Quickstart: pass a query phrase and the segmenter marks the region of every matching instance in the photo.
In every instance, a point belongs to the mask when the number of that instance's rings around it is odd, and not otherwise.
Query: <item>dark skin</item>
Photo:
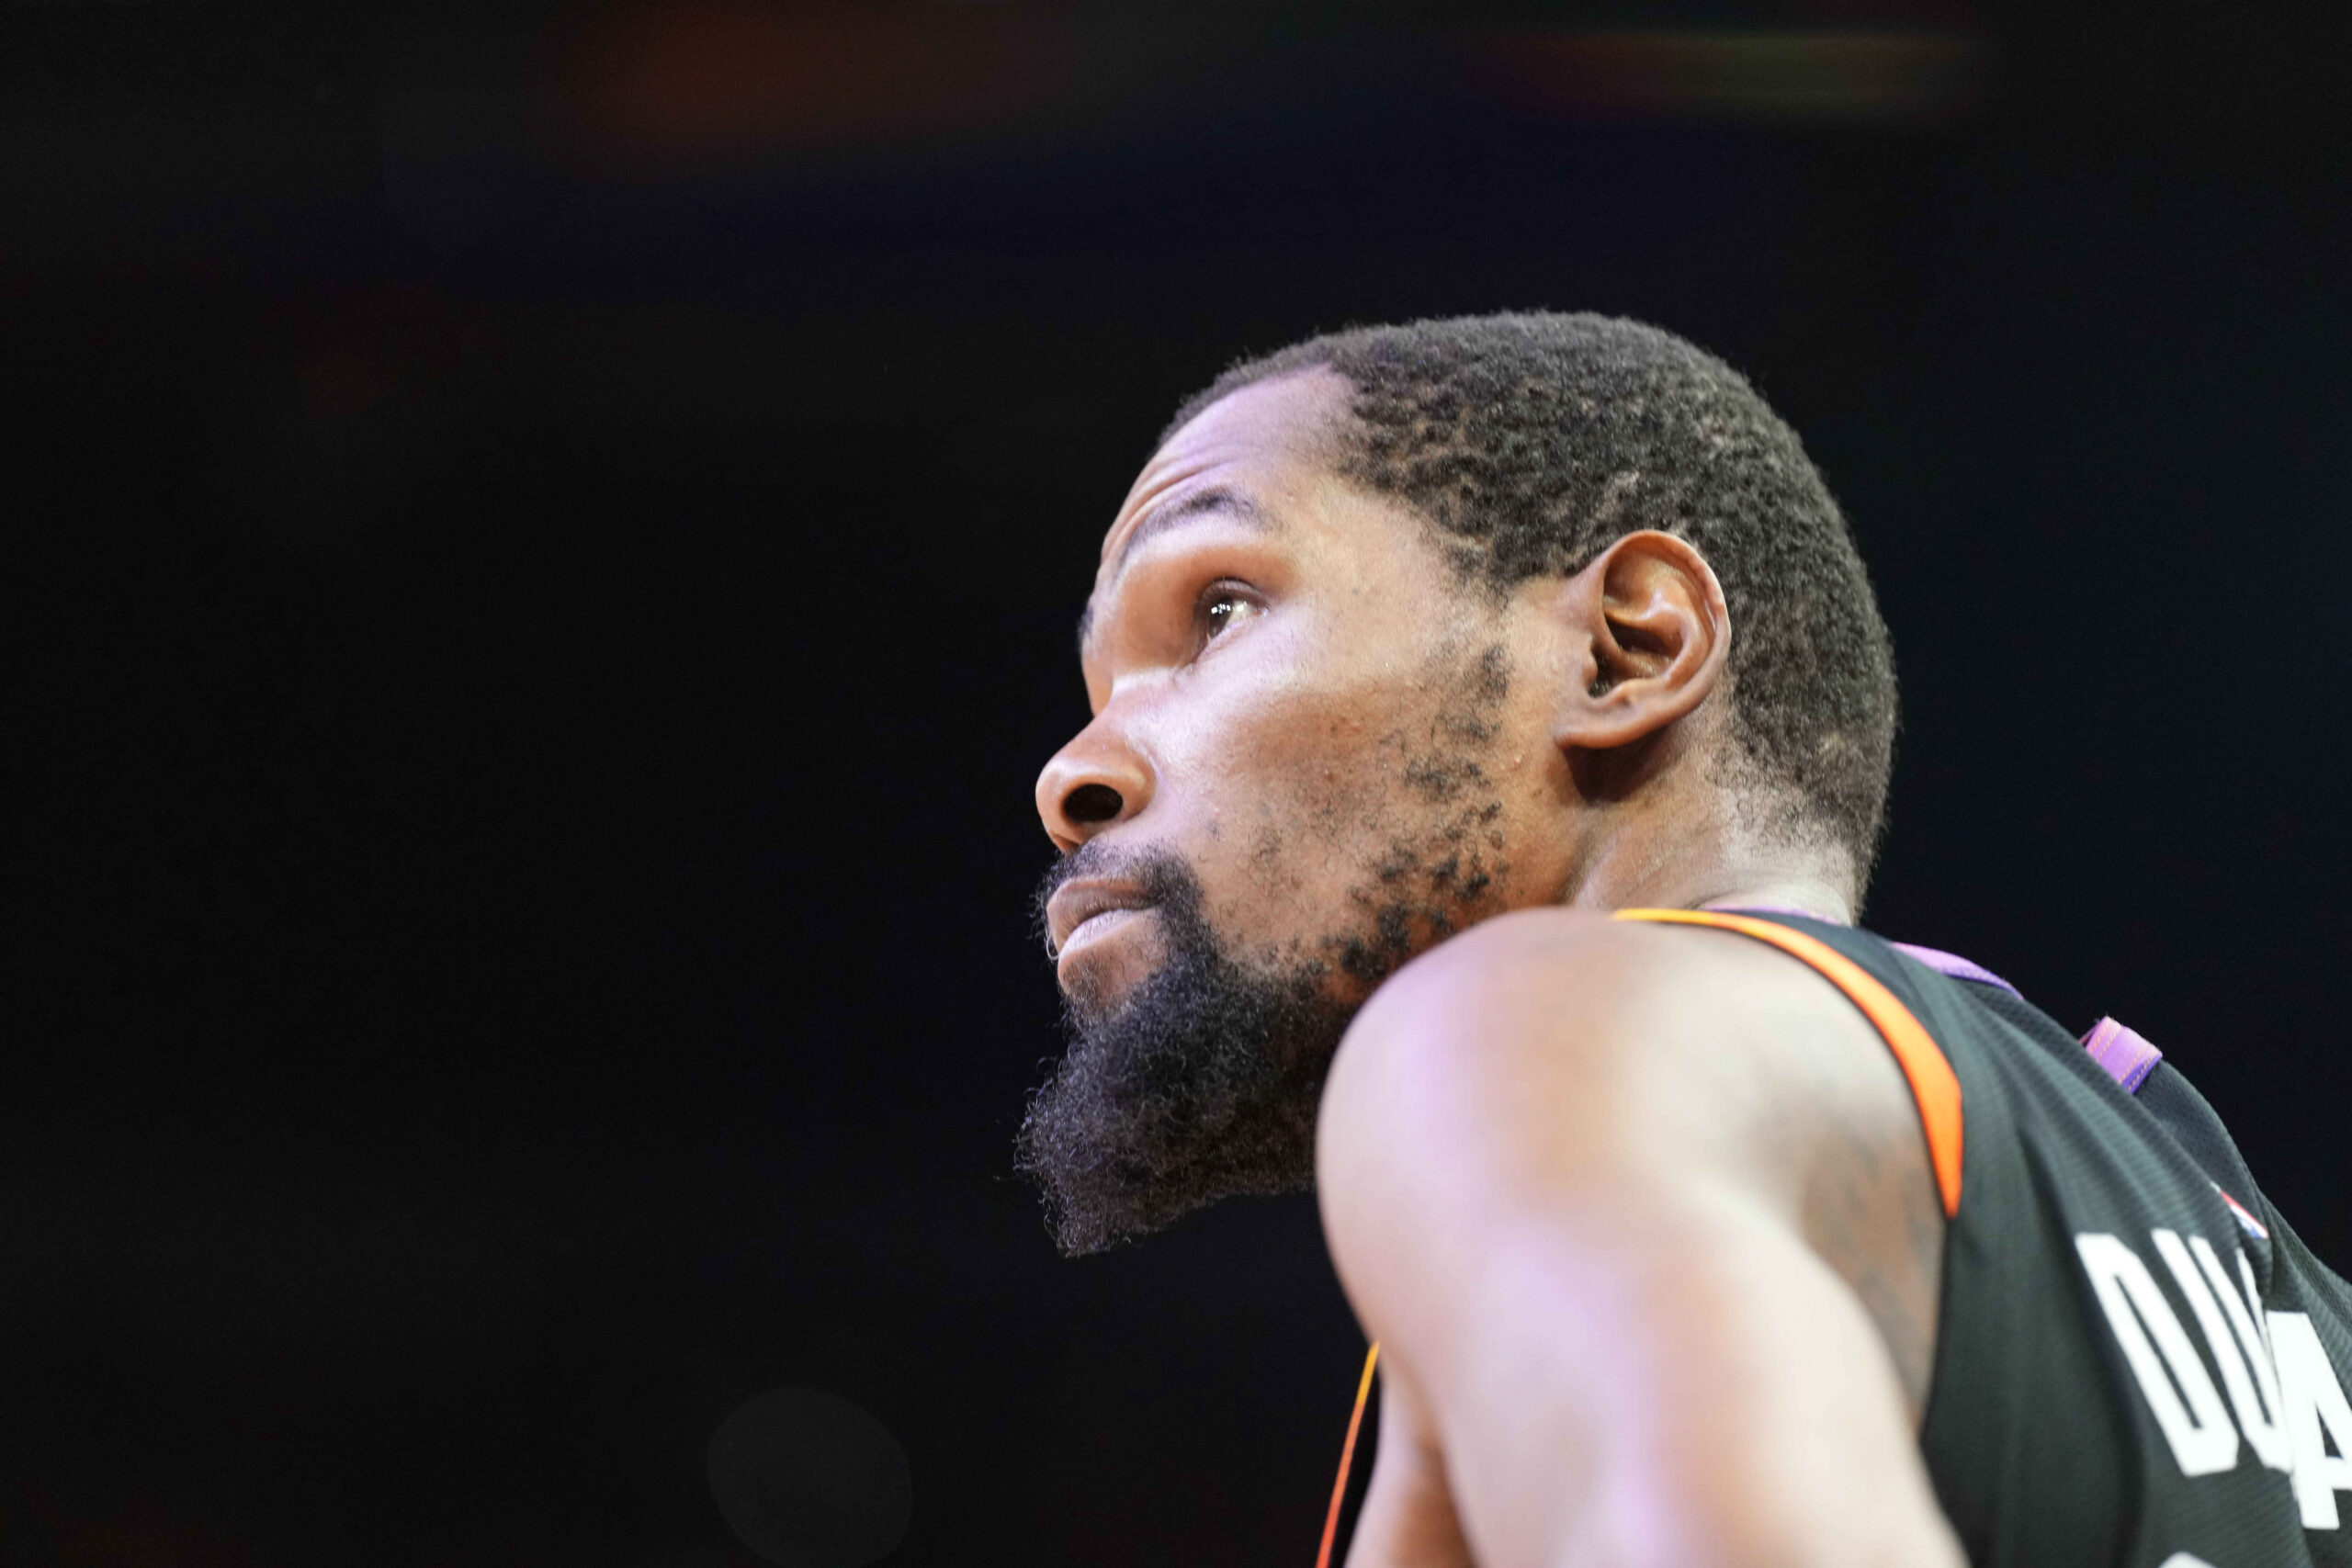
[[[1380,1454],[1350,1560],[1357,1568],[1590,1564],[1959,1564],[1914,1442],[1932,1365],[1943,1222],[1912,1099],[1884,1044],[1844,997],[1801,963],[1733,934],[1611,921],[1617,908],[1770,905],[1849,919],[1855,871],[1838,852],[1759,832],[1765,805],[1728,760],[1730,619],[1712,569],[1681,539],[1631,534],[1578,573],[1491,594],[1464,582],[1418,516],[1340,478],[1333,459],[1350,389],[1328,371],[1245,388],[1177,431],[1140,475],[1108,534],[1081,649],[1093,719],[1044,770],[1036,800],[1055,842],[1172,850],[1198,873],[1206,919],[1244,957],[1320,959],[1332,997],[1360,1009],[1333,1064],[1317,1123],[1317,1177],[1327,1235],[1352,1305],[1384,1349]],[[1114,879],[1066,883],[1046,911],[1063,987],[1116,998],[1160,961],[1153,912]],[[1382,892],[1425,880],[1403,936],[1419,954],[1385,977],[1348,964]],[[1454,758],[1433,784],[1426,755]]]

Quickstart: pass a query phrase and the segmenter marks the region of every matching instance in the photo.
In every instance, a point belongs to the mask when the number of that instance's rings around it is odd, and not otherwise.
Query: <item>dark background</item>
[[[910,1456],[915,1513],[896,1563],[1308,1562],[1362,1348],[1303,1201],[1229,1205],[1108,1258],[1058,1261],[1009,1145],[1057,1025],[1025,901],[1049,854],[1029,801],[1036,767],[1084,716],[1070,641],[1098,537],[1170,406],[1235,355],[1345,322],[1534,305],[1632,313],[1684,332],[1745,367],[1804,433],[1852,516],[1898,645],[1907,716],[1872,923],[1998,968],[2075,1028],[2111,1010],[2165,1045],[2231,1120],[2258,1173],[2324,1257],[2352,1258],[2343,1162],[2345,577],[2352,479],[2346,11],[2153,0],[2113,25],[2070,6],[1159,6],[893,0],[835,8],[659,0],[602,7],[19,5],[0,15],[0,313],[5,313],[9,1010],[0,1095],[0,1564],[748,1564],[704,1478],[711,1432],[763,1389],[826,1388],[878,1415]]]

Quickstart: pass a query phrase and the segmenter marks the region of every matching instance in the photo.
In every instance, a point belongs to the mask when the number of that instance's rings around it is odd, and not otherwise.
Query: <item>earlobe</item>
[[[1569,582],[1562,605],[1584,656],[1583,678],[1564,692],[1557,743],[1589,752],[1622,748],[1658,734],[1698,707],[1719,684],[1729,651],[1730,624],[1720,583],[1703,557],[1684,539],[1646,529],[1620,538]]]

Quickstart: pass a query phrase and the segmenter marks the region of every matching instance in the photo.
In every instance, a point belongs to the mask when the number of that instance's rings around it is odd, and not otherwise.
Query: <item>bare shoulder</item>
[[[1788,1098],[1811,1101],[1846,1075],[1883,1080],[1893,1071],[1872,1027],[1837,989],[1804,964],[1751,939],[1718,931],[1623,921],[1579,911],[1542,908],[1498,918],[1435,948],[1396,975],[1364,1007],[1336,1059],[1324,1107],[1328,1135],[1444,1135],[1459,1115],[1474,1118],[1482,1145],[1522,1126],[1535,1134],[1547,1160],[1619,1160],[1640,1154],[1638,1140],[1672,1143],[1686,1156],[1693,1140],[1735,1157],[1741,1131]]]
[[[1334,1062],[1318,1133],[1318,1184],[1333,1253],[1361,1312],[1410,1318],[1443,1310],[1438,1272],[1468,1268],[1506,1232],[1528,1223],[1575,1227],[1664,1203],[1747,1204],[1792,1229],[1854,1292],[1883,1338],[1915,1416],[1924,1403],[1933,1346],[1943,1220],[1909,1088],[1873,1026],[1836,987],[1803,963],[1747,936],[1699,928],[1620,921],[1584,912],[1545,908],[1498,918],[1441,945],[1396,975],[1364,1008]]]

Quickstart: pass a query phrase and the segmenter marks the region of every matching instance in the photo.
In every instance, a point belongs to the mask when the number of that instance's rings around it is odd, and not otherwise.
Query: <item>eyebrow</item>
[[[1127,534],[1112,560],[1112,577],[1114,581],[1129,556],[1146,540],[1200,517],[1212,514],[1231,517],[1256,531],[1270,532],[1276,526],[1273,517],[1246,495],[1225,486],[1208,486],[1170,502],[1154,508]],[[1092,623],[1092,597],[1078,622],[1078,641],[1082,654]]]

